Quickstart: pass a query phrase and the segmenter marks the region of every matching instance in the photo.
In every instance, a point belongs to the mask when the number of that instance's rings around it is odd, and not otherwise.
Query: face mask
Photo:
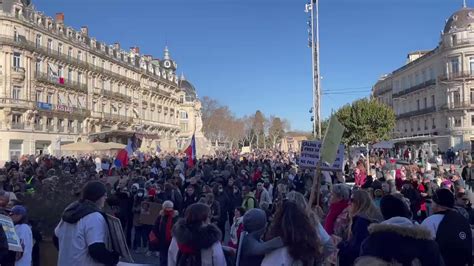
[[[218,191],[220,192],[223,192],[223,189],[221,188],[220,187]]]
[[[138,193],[138,197],[143,197],[143,193]]]
[[[234,189],[233,191],[234,193],[238,193],[239,192],[238,189]]]

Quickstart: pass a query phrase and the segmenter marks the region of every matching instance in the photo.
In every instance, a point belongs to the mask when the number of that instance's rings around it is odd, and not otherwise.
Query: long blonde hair
[[[373,221],[382,221],[383,217],[381,213],[374,203],[368,192],[364,190],[357,190],[352,193],[351,204],[352,204],[350,214],[351,218],[352,218],[358,215]]]
[[[364,190],[357,190],[352,193],[350,213],[349,214],[351,219],[349,228],[349,237],[353,236],[351,230],[355,215],[356,216],[360,216],[374,222],[379,222],[383,221],[383,217],[381,213],[374,203],[370,196],[368,192]]]

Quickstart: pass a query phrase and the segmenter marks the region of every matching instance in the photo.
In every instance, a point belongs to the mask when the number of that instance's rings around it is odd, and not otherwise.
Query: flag
[[[128,166],[129,157],[131,157],[136,149],[134,147],[136,139],[134,134],[131,139],[130,137],[127,142],[127,146],[123,149],[118,152],[115,159],[114,163],[117,168],[124,167]]]
[[[193,134],[190,145],[188,147],[185,151],[185,152],[187,156],[187,164],[189,167],[193,167],[194,165],[194,160],[196,156],[195,135]]]
[[[53,81],[54,81],[58,82],[59,80],[58,69],[54,64],[48,63],[49,71],[49,76],[50,74],[49,78]]]

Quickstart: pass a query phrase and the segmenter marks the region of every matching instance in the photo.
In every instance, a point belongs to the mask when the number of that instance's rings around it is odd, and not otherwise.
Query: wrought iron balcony
[[[418,91],[425,88],[436,84],[436,80],[434,79],[432,79],[417,85],[416,85],[404,90],[397,93],[394,93],[392,97],[395,98],[397,98],[413,92]]]
[[[11,126],[12,129],[18,129],[23,130],[25,128],[25,124],[21,122],[19,123],[12,123]]]
[[[447,73],[438,77],[442,81],[450,81],[459,80],[470,79],[474,79],[474,71],[462,71],[458,72],[453,72]]]
[[[414,111],[412,111],[404,113],[397,115],[397,118],[405,118],[415,116],[422,115],[434,112],[436,111],[436,107],[435,106],[431,106],[426,108]]]
[[[68,80],[64,78],[57,78],[52,76],[48,73],[42,72],[37,71],[36,73],[35,71],[35,77],[38,81],[67,88],[74,90],[78,92],[86,93],[88,92],[87,85],[76,81]]]

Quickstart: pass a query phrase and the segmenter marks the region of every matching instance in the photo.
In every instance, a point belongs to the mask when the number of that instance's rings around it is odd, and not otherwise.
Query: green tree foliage
[[[359,99],[352,103],[341,107],[336,113],[338,120],[344,125],[346,129],[343,136],[343,142],[347,145],[358,145],[377,142],[383,140],[388,140],[395,125],[395,115],[393,111],[389,106],[380,103],[373,99]]]

